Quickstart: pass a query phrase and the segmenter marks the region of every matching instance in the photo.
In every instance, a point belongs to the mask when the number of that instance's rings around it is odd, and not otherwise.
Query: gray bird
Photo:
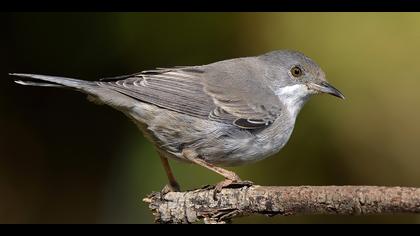
[[[217,191],[226,186],[244,183],[234,172],[224,169],[218,166],[236,166],[256,162],[274,154],[284,147],[292,133],[298,113],[309,98],[314,94],[326,93],[344,99],[344,95],[326,81],[324,72],[315,62],[300,52],[288,50],[280,50],[253,57],[245,57],[221,61],[205,65],[168,68],[159,68],[130,75],[102,79],[98,81],[86,81],[68,78],[42,75],[14,73],[10,75],[23,77],[15,83],[25,85],[55,87],[68,87],[86,93],[90,100],[111,106],[131,118],[150,141],[155,145],[169,180],[168,191],[179,191],[180,187],[175,179],[168,162],[168,158],[194,163],[222,175],[225,179],[216,185]]]

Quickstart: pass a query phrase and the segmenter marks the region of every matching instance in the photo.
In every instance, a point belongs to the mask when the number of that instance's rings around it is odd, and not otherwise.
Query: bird
[[[235,184],[242,185],[253,184],[249,181],[244,181],[234,172],[223,167],[251,164],[278,153],[286,144],[291,136],[298,114],[310,97],[317,94],[328,94],[344,99],[344,94],[327,82],[325,73],[316,62],[299,51],[291,50],[276,50],[255,56],[234,58],[196,66],[177,66],[166,68],[157,68],[127,75],[103,78],[95,81],[89,81],[63,77],[33,74],[15,73],[9,74],[20,78],[14,80],[17,84],[33,86],[68,88],[87,94],[90,101],[108,105],[120,111],[130,118],[157,150],[169,182],[164,188],[166,192],[180,191],[180,187],[170,166],[168,158],[198,165],[225,177],[215,185],[215,192]]]

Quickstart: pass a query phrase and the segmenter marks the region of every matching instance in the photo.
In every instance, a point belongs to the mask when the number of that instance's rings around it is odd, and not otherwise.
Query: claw
[[[243,180],[243,181],[234,182],[232,183],[228,186],[226,187],[232,188],[236,188],[249,187],[255,184],[251,181],[247,180]]]

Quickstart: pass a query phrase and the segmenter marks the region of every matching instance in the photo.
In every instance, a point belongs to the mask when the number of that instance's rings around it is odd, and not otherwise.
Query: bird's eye
[[[293,76],[296,77],[300,77],[303,73],[302,74],[302,69],[300,67],[296,66],[294,66],[290,71]]]

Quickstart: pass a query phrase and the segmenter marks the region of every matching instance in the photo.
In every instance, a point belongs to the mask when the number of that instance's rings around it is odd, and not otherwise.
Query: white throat
[[[293,119],[297,119],[296,118],[299,112],[312,93],[308,88],[306,85],[300,84],[296,84],[298,85],[294,85],[282,87],[277,90],[276,93],[280,100],[286,107],[290,114]]]

